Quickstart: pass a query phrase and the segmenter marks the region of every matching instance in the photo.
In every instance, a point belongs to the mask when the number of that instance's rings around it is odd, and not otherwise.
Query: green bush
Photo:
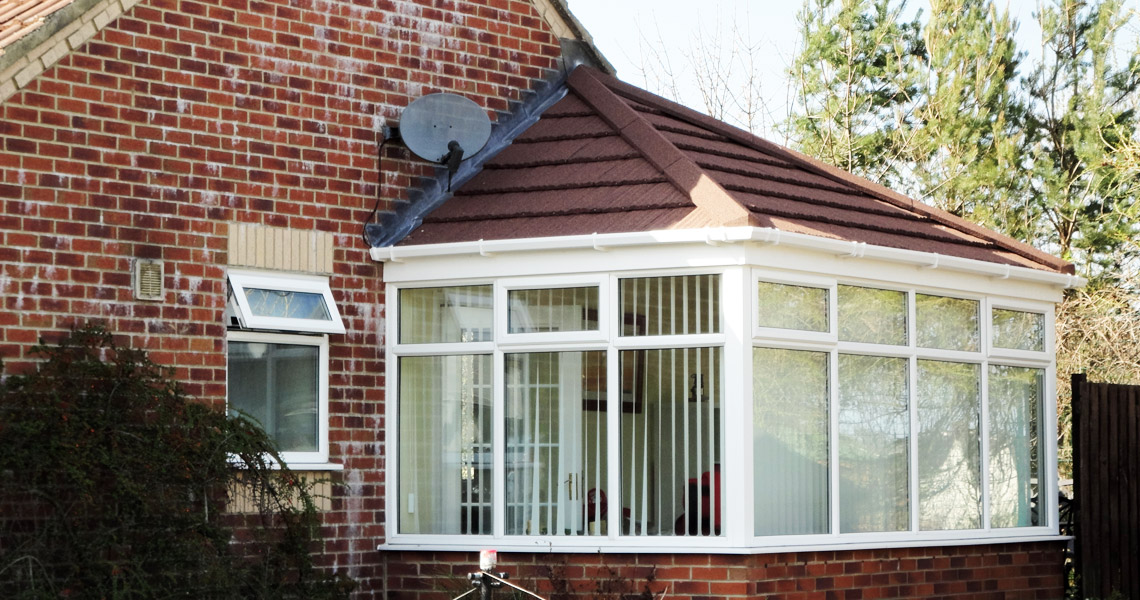
[[[0,598],[343,598],[351,592],[353,581],[315,568],[310,550],[317,544],[319,518],[307,483],[273,464],[278,457],[268,436],[253,422],[187,399],[168,368],[154,364],[143,351],[115,346],[109,332],[97,325],[74,330],[55,346],[39,345],[33,351],[43,359],[33,372],[7,375],[0,385]],[[227,498],[237,492],[256,499],[256,513],[236,516],[225,512]]]

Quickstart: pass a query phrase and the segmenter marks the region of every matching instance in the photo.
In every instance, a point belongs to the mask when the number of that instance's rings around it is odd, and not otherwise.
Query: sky
[[[753,47],[752,69],[745,68],[743,60],[733,64],[730,48],[722,44],[720,57],[716,59],[722,67],[728,64],[736,74],[749,70],[757,73],[762,106],[752,124],[754,132],[778,142],[785,141],[771,126],[787,115],[790,102],[786,70],[796,53],[799,36],[796,18],[803,0],[616,0],[567,0],[570,10],[593,36],[595,44],[615,67],[620,79],[680,101],[695,109],[708,112],[692,78],[692,64],[687,57],[695,55],[694,48],[714,48],[710,40],[744,40],[736,48]],[[1030,60],[1040,55],[1040,30],[1033,16],[1037,6],[1037,0],[1007,0],[1010,13],[1020,24],[1017,36],[1020,47],[1028,52]],[[736,125],[749,127],[739,111],[736,116],[721,117]],[[908,5],[912,10],[920,8],[927,12],[926,2],[912,0]],[[1125,7],[1140,11],[1140,0],[1125,0]],[[675,81],[676,92],[671,94],[662,81]],[[1000,8],[1003,0],[995,0]]]

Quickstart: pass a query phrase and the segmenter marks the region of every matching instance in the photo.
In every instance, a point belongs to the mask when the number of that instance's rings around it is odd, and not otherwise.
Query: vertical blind
[[[511,354],[506,356],[506,533],[510,535],[604,535],[608,510],[606,471],[605,366],[604,351]]]
[[[753,384],[754,398],[753,423],[754,489],[754,531],[756,535],[816,534],[829,532],[829,358],[829,353],[765,348],[755,348],[753,355]]]

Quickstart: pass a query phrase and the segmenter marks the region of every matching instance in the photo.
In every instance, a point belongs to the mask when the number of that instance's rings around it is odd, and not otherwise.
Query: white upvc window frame
[[[241,325],[245,329],[341,334],[346,331],[330,287],[328,277],[283,273],[276,273],[231,269],[228,273],[232,306]],[[245,292],[246,289],[264,289],[288,292],[312,293],[322,295],[325,307],[330,315],[330,320],[274,317],[253,314]]]
[[[748,537],[752,546],[826,546],[855,544],[862,547],[901,542],[929,541],[934,542],[966,539],[1002,541],[1008,539],[1056,534],[1056,473],[1040,472],[1039,490],[1041,523],[1035,526],[1011,528],[995,528],[991,526],[989,455],[989,405],[988,379],[990,365],[1010,366],[1040,369],[1044,374],[1043,404],[1040,408],[1039,461],[1044,465],[1052,465],[1056,452],[1056,440],[1046,433],[1049,423],[1055,423],[1055,408],[1047,399],[1055,397],[1055,362],[1052,356],[1054,312],[1052,304],[1029,301],[859,279],[813,277],[755,268],[751,271],[753,336],[749,343],[749,357],[753,348],[769,348],[821,352],[829,355],[829,485],[828,496],[831,534],[755,536],[749,521]],[[907,360],[909,429],[908,452],[909,529],[901,532],[845,533],[840,532],[838,424],[839,420],[838,357],[843,354],[850,354],[902,358]],[[980,471],[982,524],[981,528],[966,530],[922,530],[919,523],[917,363],[922,360],[978,364],[980,393],[979,414],[979,467]],[[903,292],[907,302],[906,346],[842,341],[813,332],[754,326],[759,312],[756,284],[761,281],[832,289],[829,322],[832,334],[838,332],[837,291],[839,284]],[[918,294],[978,301],[979,350],[975,352],[919,347],[917,343],[918,327],[916,312]],[[993,307],[1042,314],[1045,319],[1045,343],[1043,351],[1021,351],[993,347],[992,342],[992,311]],[[750,451],[746,477],[750,491],[755,469]],[[746,423],[752,423],[752,395],[750,390],[746,402]]]
[[[983,309],[986,313],[981,317],[985,327],[985,339],[986,345],[989,349],[989,355],[1000,359],[1038,361],[1050,358],[1055,347],[1055,307],[1022,300],[1008,299],[989,299]],[[1042,315],[1044,321],[1043,350],[1039,351],[1000,347],[994,344],[993,335],[993,312],[995,310],[1008,310]]]
[[[989,291],[975,279],[960,289],[953,284],[911,282],[904,272],[883,280],[862,269],[824,274],[729,261],[717,265],[670,268],[635,267],[628,261],[580,265],[583,271],[553,276],[522,273],[482,271],[477,279],[457,273],[454,279],[417,278],[387,284],[390,316],[387,322],[388,349],[396,360],[387,361],[387,388],[398,391],[398,357],[453,354],[489,354],[493,356],[495,421],[494,524],[491,535],[402,534],[397,530],[399,443],[398,424],[391,428],[386,442],[393,467],[387,471],[389,495],[388,548],[472,549],[490,544],[511,549],[539,548],[572,551],[614,551],[751,553],[803,549],[899,547],[939,543],[965,544],[1033,540],[1057,535],[1054,471],[1056,443],[1047,433],[1040,436],[1042,522],[1040,526],[1005,529],[989,528],[988,465],[988,371],[991,363],[1045,369],[1042,433],[1055,421],[1052,348],[1053,305],[1047,301],[1020,301]],[[612,519],[608,536],[504,536],[503,368],[505,355],[518,352],[607,350],[609,390],[619,389],[619,352],[625,350],[718,345],[723,348],[724,402],[721,417],[726,460],[724,465],[725,533],[721,537],[623,536]],[[829,506],[832,534],[754,537],[750,502],[754,471],[752,453],[731,450],[751,448],[752,406],[752,349],[757,346],[825,352],[829,357]],[[839,533],[838,475],[838,358],[841,353],[899,357],[907,360],[910,420],[909,478],[910,502],[909,531],[877,533]],[[919,529],[916,381],[918,359],[979,364],[982,392],[980,415],[983,528],[970,530],[925,531]],[[711,334],[623,337],[620,326],[620,279],[698,274],[721,275],[720,333]],[[398,344],[399,289],[490,285],[494,286],[493,341],[446,344]],[[593,285],[599,285],[599,331],[580,336],[555,333],[508,334],[508,290]],[[907,297],[905,346],[838,341],[838,284],[903,292]],[[917,347],[916,294],[976,300],[979,304],[979,350],[975,352]],[[757,281],[828,289],[828,333],[757,327]],[[990,336],[991,304],[1046,314],[1046,350],[1026,356],[1008,356],[992,350]],[[609,411],[610,465],[619,465],[620,411]],[[388,403],[388,423],[399,424],[398,397]],[[619,490],[620,468],[610,468],[610,489]]]
[[[808,342],[834,343],[838,342],[838,331],[837,327],[838,307],[837,284],[835,279],[807,275],[796,273],[789,273],[753,268],[751,272],[750,283],[750,318],[752,326],[752,338],[782,340],[793,336],[797,341]],[[828,331],[821,332],[759,326],[759,283],[769,283],[823,289],[827,291],[828,312],[827,317]]]
[[[342,466],[329,464],[329,343],[326,335],[306,335],[244,330],[229,330],[226,337],[227,349],[230,342],[243,342],[318,347],[318,366],[316,386],[317,431],[318,435],[317,451],[311,452],[283,451],[279,452],[281,459],[290,469],[300,471],[339,470]],[[229,407],[229,396],[227,392],[227,411]],[[227,377],[230,372],[227,365]]]
[[[552,277],[531,278],[527,277],[496,281],[494,285],[494,316],[495,340],[500,346],[520,344],[530,345],[546,343],[559,346],[577,342],[604,342],[609,336],[612,307],[609,305],[611,278],[599,275],[584,276]],[[598,311],[597,309],[598,329],[560,332],[511,333],[509,330],[511,309],[509,297],[511,292],[523,290],[536,290],[582,288],[591,288],[597,289]]]

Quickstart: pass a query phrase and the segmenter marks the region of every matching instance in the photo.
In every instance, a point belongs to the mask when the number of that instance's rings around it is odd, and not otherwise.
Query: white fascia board
[[[781,231],[773,228],[731,227],[627,233],[597,234],[555,237],[476,241],[401,247],[370,248],[370,258],[376,262],[396,263],[423,258],[473,256],[493,257],[500,254],[527,253],[564,250],[594,250],[602,252],[612,249],[701,243],[714,246],[750,243],[798,248],[853,259],[868,259],[936,270],[954,271],[997,279],[1047,285],[1061,290],[1086,286],[1087,280],[1078,276],[925,252],[878,246]]]

